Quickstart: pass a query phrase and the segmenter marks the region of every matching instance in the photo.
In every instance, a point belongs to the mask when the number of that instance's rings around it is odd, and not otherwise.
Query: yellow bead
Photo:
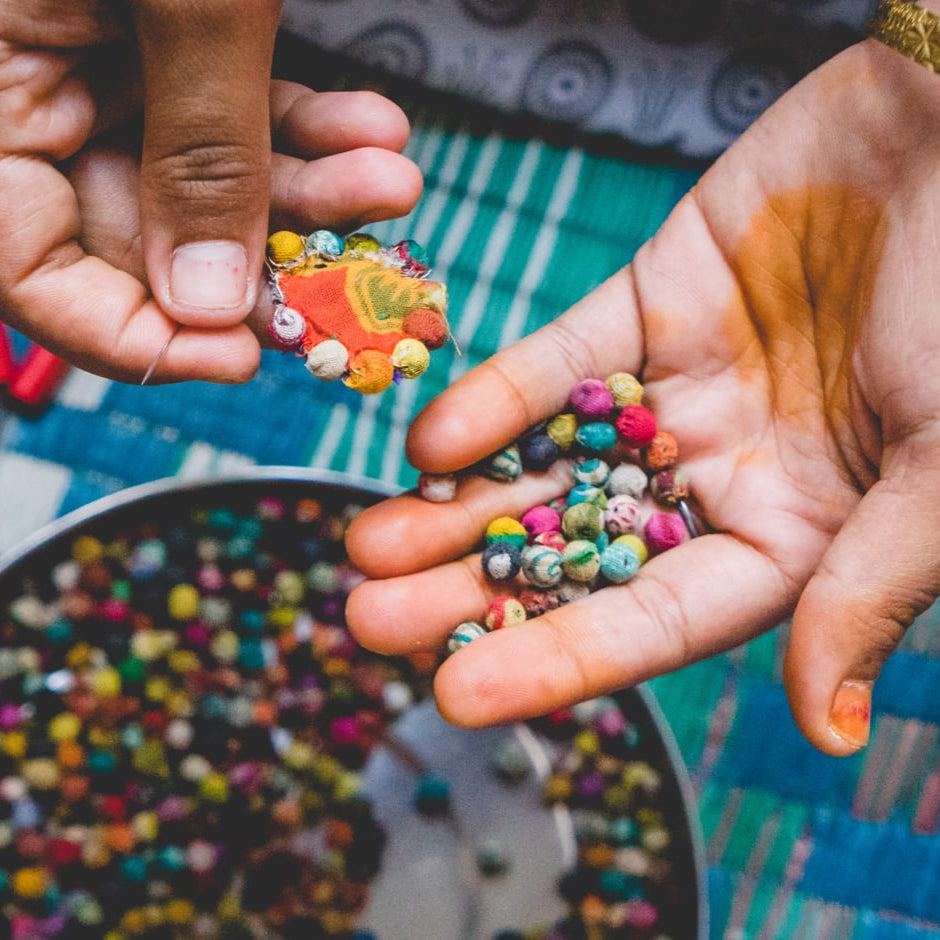
[[[168,714],[174,717],[190,717],[196,712],[191,698],[181,691],[174,691],[168,696],[165,704],[165,708]]]
[[[21,868],[13,874],[12,885],[14,893],[24,898],[33,900],[42,897],[46,889],[46,877],[44,871],[39,867]]]
[[[648,549],[640,537],[631,534],[619,536],[613,540],[613,544],[623,544],[628,546],[634,550],[638,557],[641,565],[645,563],[648,557]]]
[[[413,379],[423,374],[428,368],[430,361],[430,353],[424,343],[414,338],[405,338],[397,343],[392,352],[392,364],[407,379]]]
[[[171,618],[182,621],[195,618],[199,614],[200,594],[196,587],[190,584],[183,583],[173,587],[168,594],[167,603],[168,612]]]
[[[616,407],[623,407],[640,403],[643,395],[643,386],[633,375],[623,372],[613,374],[606,379],[605,383],[612,394]]]
[[[267,238],[267,255],[274,264],[281,265],[297,260],[303,255],[305,247],[303,238],[299,234],[289,231],[283,230],[274,233]]]
[[[360,779],[357,774],[350,772],[342,772],[336,782],[333,789],[333,794],[335,799],[340,802],[354,797],[358,794],[360,786]]]
[[[27,747],[27,741],[25,735],[21,732],[20,731],[9,732],[0,736],[0,747],[10,758],[19,759],[25,755]]]
[[[115,930],[111,930],[104,936],[104,940],[127,940],[126,934],[122,933],[121,931]]]
[[[132,820],[132,825],[133,831],[138,840],[142,842],[151,842],[155,840],[159,832],[159,822],[156,813],[145,811],[135,815]]]
[[[103,697],[115,697],[121,693],[122,685],[122,681],[120,675],[116,669],[112,668],[98,670],[93,676],[91,682],[92,691],[97,695]]]
[[[225,775],[217,772],[213,772],[206,776],[200,783],[200,791],[202,796],[210,802],[223,803],[227,801],[229,794],[229,790],[228,781]]]
[[[120,927],[132,934],[139,934],[143,933],[147,926],[145,915],[141,909],[134,908],[126,911],[120,921]]]
[[[300,603],[303,599],[305,591],[304,579],[300,573],[290,570],[278,572],[274,580],[274,588],[283,603],[287,605],[295,605]]]
[[[192,904],[188,901],[184,899],[172,899],[166,904],[165,911],[167,919],[171,924],[181,926],[189,923],[195,918],[195,910]]]
[[[527,531],[518,520],[512,518],[508,517],[500,517],[494,520],[487,526],[486,533],[487,541],[508,539],[514,541],[520,538],[524,541],[527,537]]]
[[[313,767],[315,760],[315,751],[311,746],[303,742],[294,740],[290,745],[282,757],[284,763],[291,768],[298,769]]]
[[[49,723],[47,730],[48,737],[53,741],[59,743],[74,740],[80,733],[82,724],[78,716],[70,712],[62,712],[54,717]]]
[[[570,413],[556,415],[546,427],[546,433],[563,452],[570,449],[575,440],[578,424],[576,416]]]
[[[223,662],[232,662],[237,658],[240,645],[238,635],[232,631],[226,630],[222,630],[216,634],[211,643],[211,650],[214,656],[219,660]]]
[[[146,681],[144,689],[145,696],[151,701],[157,703],[163,703],[172,691],[172,684],[163,676],[152,676]]]
[[[185,673],[194,671],[200,668],[200,661],[198,656],[193,650],[174,650],[167,656],[167,662],[171,670],[177,673]]]
[[[600,749],[600,741],[598,735],[592,731],[583,731],[576,735],[573,741],[575,748],[583,754],[590,755],[598,753]]]
[[[284,630],[288,629],[292,627],[297,617],[297,609],[294,607],[287,607],[282,606],[269,609],[266,618],[268,623]]]
[[[20,774],[33,790],[46,791],[54,789],[60,780],[60,771],[57,763],[53,759],[37,758],[22,762]]]
[[[72,557],[81,564],[85,565],[93,563],[102,559],[104,555],[104,547],[98,539],[91,536],[81,536],[72,544]]]
[[[91,648],[87,643],[79,642],[72,647],[66,655],[66,665],[70,670],[75,671],[84,668],[90,663],[91,653]]]
[[[242,915],[242,910],[238,896],[234,893],[228,893],[221,898],[217,907],[217,913],[219,918],[224,921],[234,921],[240,919]]]

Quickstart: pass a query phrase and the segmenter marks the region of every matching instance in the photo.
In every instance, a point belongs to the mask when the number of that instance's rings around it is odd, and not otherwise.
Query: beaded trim
[[[940,73],[940,17],[907,0],[880,0],[868,27],[869,35],[905,56],[936,73]]]

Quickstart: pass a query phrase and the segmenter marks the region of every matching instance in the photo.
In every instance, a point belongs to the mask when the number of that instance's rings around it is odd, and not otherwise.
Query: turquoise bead
[[[340,236],[329,230],[321,229],[310,234],[305,240],[307,250],[322,257],[334,259],[340,257],[345,249],[345,242]]]
[[[615,584],[622,584],[629,580],[636,574],[640,567],[640,559],[636,552],[628,545],[621,543],[615,543],[607,546],[602,552],[600,569],[601,573],[606,579]]]
[[[610,450],[617,444],[617,432],[613,425],[601,422],[590,422],[580,426],[576,434],[576,439],[579,444],[586,449],[593,452],[602,452]]]
[[[589,503],[602,509],[606,508],[607,502],[607,497],[604,491],[600,488],[591,484],[584,483],[576,485],[569,493],[568,502],[569,507],[582,503]]]

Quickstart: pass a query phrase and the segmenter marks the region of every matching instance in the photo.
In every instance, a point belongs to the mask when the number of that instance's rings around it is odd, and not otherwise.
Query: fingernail
[[[209,310],[225,310],[240,307],[246,303],[248,288],[247,255],[243,246],[235,242],[219,240],[189,243],[181,246],[174,251],[171,264],[169,286],[170,297],[174,302],[184,306]]]
[[[829,719],[829,730],[840,739],[858,750],[868,743],[870,730],[872,683],[858,680],[847,680],[842,683],[835,696],[831,707]]]

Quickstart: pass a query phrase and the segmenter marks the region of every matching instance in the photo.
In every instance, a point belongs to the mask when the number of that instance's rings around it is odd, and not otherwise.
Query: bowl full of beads
[[[701,841],[683,767],[666,724],[646,690],[631,689],[520,724],[469,732],[446,725],[434,708],[430,682],[445,650],[406,657],[380,657],[359,647],[344,626],[344,600],[361,577],[348,561],[343,543],[346,525],[360,510],[390,494],[378,484],[292,468],[263,468],[230,480],[158,482],[117,494],[52,524],[0,562],[0,938],[100,940],[203,938],[397,940],[563,940],[567,938],[705,938],[707,923]]]

